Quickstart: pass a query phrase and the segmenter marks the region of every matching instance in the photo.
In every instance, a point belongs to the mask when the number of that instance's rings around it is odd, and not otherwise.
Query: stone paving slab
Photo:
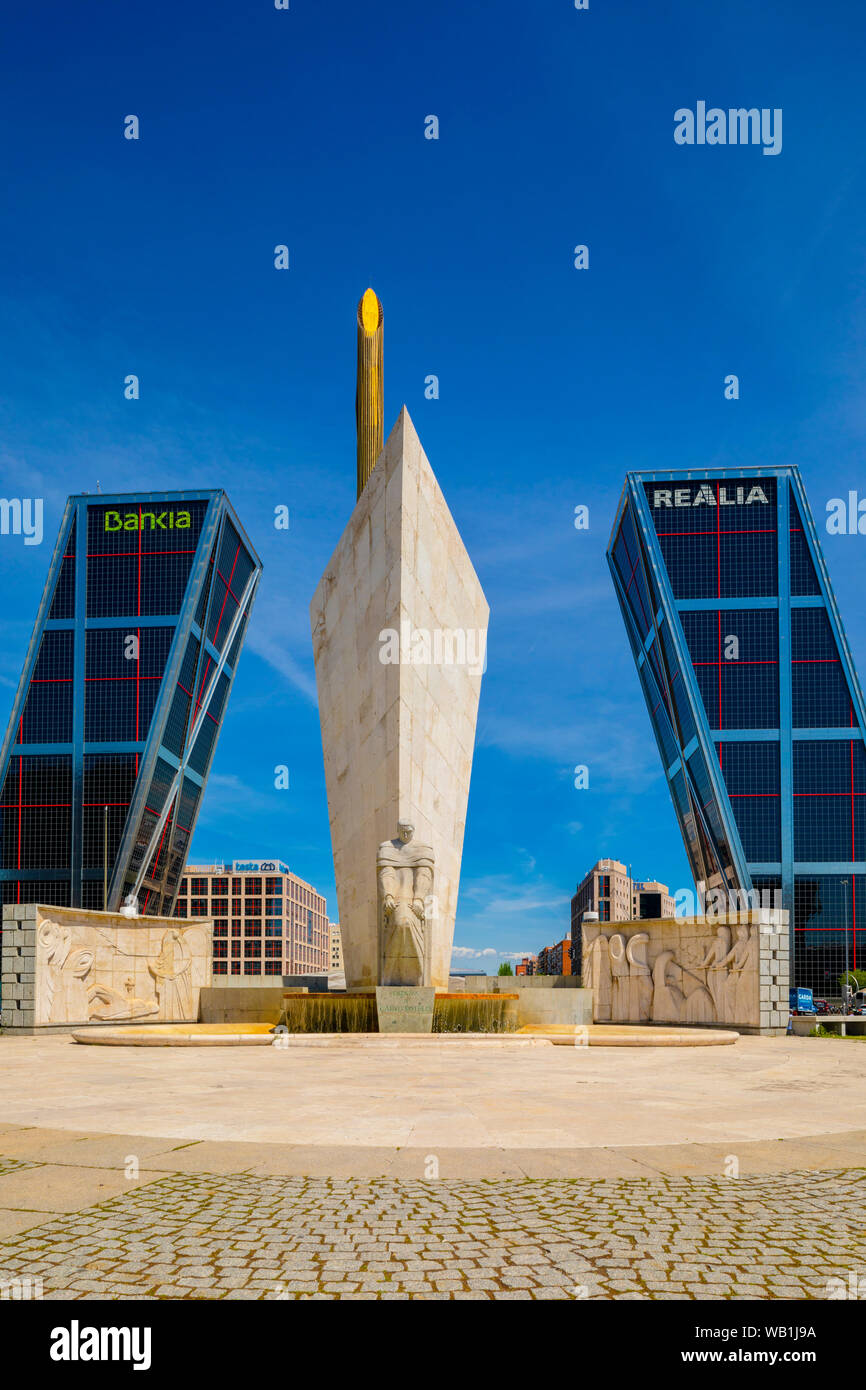
[[[439,1177],[448,1179],[549,1178],[555,1177],[596,1178],[655,1176],[726,1176],[734,1157],[742,1175],[814,1169],[866,1168],[866,1131],[819,1135],[813,1138],[708,1144],[541,1148],[455,1147],[439,1143],[380,1146],[193,1140],[130,1134],[118,1135],[8,1127],[0,1136],[0,1174],[33,1163],[75,1168],[122,1171],[131,1157],[150,1173],[252,1173],[258,1176],[371,1177],[424,1178],[431,1159],[436,1159]]]
[[[54,1213],[42,1211],[24,1210],[16,1210],[0,1208],[0,1241],[28,1229],[53,1219]]]
[[[866,1268],[866,1235],[862,1226],[866,1173],[840,1170],[736,1178],[576,1179],[411,1182],[392,1179],[269,1178],[250,1175],[177,1174],[164,1177],[0,1241],[0,1270],[6,1276],[40,1277],[47,1299],[288,1299],[321,1298],[422,1300],[671,1299],[825,1299],[830,1282]]]
[[[103,1168],[81,1168],[68,1165],[32,1164],[0,1175],[0,1208],[44,1212],[70,1212],[113,1196],[134,1186],[163,1178],[164,1174],[140,1172],[136,1178],[127,1178],[122,1171]]]
[[[59,1036],[16,1038],[0,1035],[0,1112],[4,1122],[89,1133],[141,1133],[176,1145],[193,1140],[368,1148],[578,1149],[684,1144],[734,1145],[775,1139],[810,1140],[849,1128],[866,1129],[866,1047],[806,1038],[741,1037],[733,1047],[687,1049],[499,1048],[486,1043],[465,1053],[457,1044],[431,1052],[253,1048],[204,1049],[88,1048]]]
[[[795,1170],[803,1171],[829,1169],[837,1166],[866,1167],[866,1146],[858,1135],[845,1141],[845,1136],[834,1136],[834,1142],[828,1143],[821,1140],[769,1140],[756,1143],[669,1145],[630,1147],[606,1151],[626,1159],[632,1159],[646,1171],[666,1175],[725,1176],[734,1159],[741,1175],[764,1174]]]

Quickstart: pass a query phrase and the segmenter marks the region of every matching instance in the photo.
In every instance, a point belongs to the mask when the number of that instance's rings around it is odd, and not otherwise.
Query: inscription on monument
[[[434,987],[380,986],[376,990],[376,997],[378,1017],[378,1028],[380,1033],[400,1033],[405,1032],[432,1033],[432,1027],[435,992]]]

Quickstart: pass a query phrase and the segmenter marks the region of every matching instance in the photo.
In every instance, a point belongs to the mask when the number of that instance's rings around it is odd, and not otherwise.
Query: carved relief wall
[[[17,1009],[4,988],[3,1026],[51,1026],[121,1020],[190,1022],[198,1018],[200,989],[212,983],[212,922],[151,917],[130,920],[119,915],[47,906],[27,905],[15,908],[15,919],[4,913],[4,972],[8,980],[11,966],[20,982],[15,990]]]
[[[607,923],[590,922],[583,925],[583,987],[593,989],[593,1018],[599,1022],[727,1025],[755,1031],[777,1031],[787,1025],[789,957],[787,912],[757,910],[710,917]]]

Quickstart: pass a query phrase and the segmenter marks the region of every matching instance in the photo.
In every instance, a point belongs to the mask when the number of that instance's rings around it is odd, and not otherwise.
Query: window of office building
[[[793,747],[794,804],[794,858],[801,862],[832,861],[856,861],[866,859],[866,755],[862,741],[858,740],[794,740]]]
[[[72,739],[73,672],[73,631],[44,631],[17,732],[16,742],[20,744],[49,743],[66,743]]]
[[[802,519],[792,490],[790,496],[790,582],[791,594],[797,596],[815,596],[820,594],[820,584],[809,551]]]
[[[725,742],[717,745],[720,765],[747,860],[764,863],[779,861],[781,857],[781,842],[780,755],[778,742]]]
[[[711,729],[777,728],[779,720],[779,681],[777,615],[774,610],[683,611],[680,616],[698,686]]]
[[[626,601],[642,641],[646,638],[652,626],[653,605],[647,588],[642,552],[637,541],[631,511],[626,509],[614,549],[614,560]]]
[[[11,756],[0,798],[2,817],[2,866],[7,869],[68,869],[70,864],[70,835],[72,780],[71,758],[65,755],[27,756]],[[34,901],[21,895],[16,901]]]
[[[75,571],[76,537],[77,521],[73,516],[67,543],[56,582],[48,615],[49,620],[70,619],[75,616]]]
[[[847,684],[827,614],[823,608],[793,608],[791,615],[792,684],[793,722],[794,728],[848,726],[852,721],[852,707]]]
[[[840,874],[796,875],[794,887],[794,926],[797,984],[812,988],[818,996],[840,994],[839,979],[846,966],[846,937],[848,969],[861,968],[866,960],[866,931],[861,927],[866,909],[866,880],[863,875]]]
[[[85,754],[83,764],[82,809],[82,864],[85,869],[103,868],[106,858],[106,832],[109,865],[113,865],[118,853],[137,775],[137,758],[135,754],[106,753],[102,754]]]
[[[86,633],[85,680],[85,740],[92,742],[142,742],[146,739],[160,689],[166,661],[174,634],[172,627],[131,629],[127,626],[114,629],[93,629]]]

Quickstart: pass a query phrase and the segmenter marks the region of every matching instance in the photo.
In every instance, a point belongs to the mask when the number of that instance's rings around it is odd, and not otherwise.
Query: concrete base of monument
[[[363,1048],[377,1050],[418,1045],[428,1050],[500,1046],[641,1047],[705,1047],[737,1043],[739,1033],[719,1030],[618,1025],[526,1025],[514,1032],[432,1032],[391,1026],[384,1032],[289,1032],[283,1027],[266,1024],[158,1024],[154,1025],[82,1028],[73,1032],[73,1041],[88,1045],[162,1047],[215,1046],[269,1046],[280,1049],[295,1048]]]

